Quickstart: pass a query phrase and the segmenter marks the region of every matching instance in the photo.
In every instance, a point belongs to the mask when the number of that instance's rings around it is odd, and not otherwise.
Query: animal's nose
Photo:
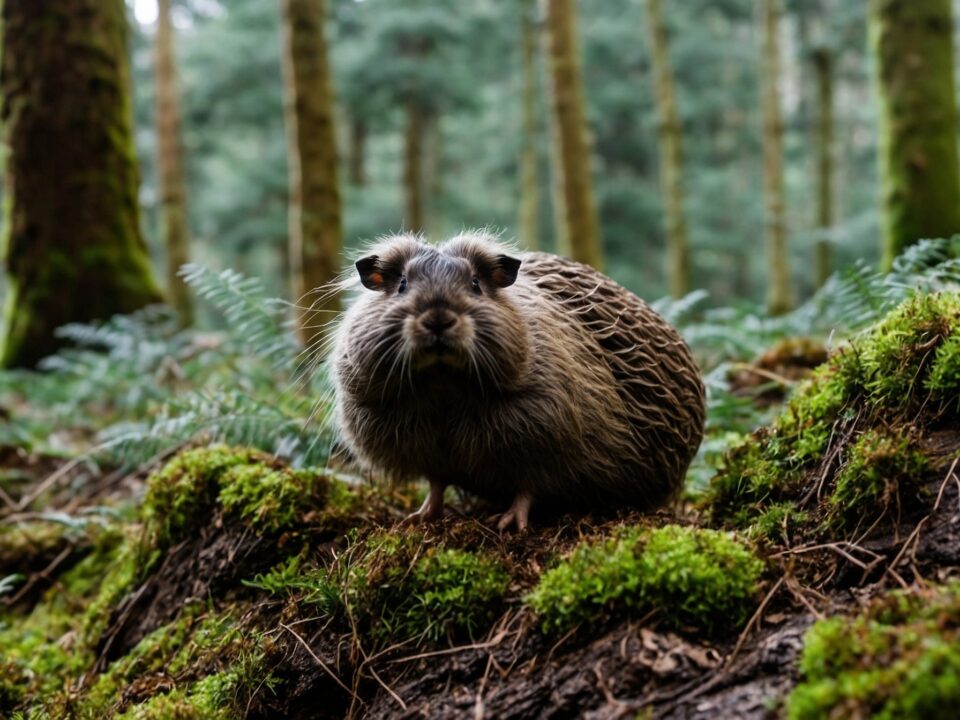
[[[428,331],[435,334],[440,335],[455,325],[457,321],[457,316],[452,312],[448,310],[432,310],[423,314],[420,319],[421,325]]]

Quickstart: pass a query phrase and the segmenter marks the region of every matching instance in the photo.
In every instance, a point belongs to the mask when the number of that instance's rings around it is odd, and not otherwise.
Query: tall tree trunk
[[[691,264],[685,214],[683,206],[682,161],[682,130],[678,113],[670,66],[668,37],[662,16],[661,0],[647,0],[652,66],[655,81],[659,130],[660,176],[665,214],[665,229],[667,252],[667,273],[671,295],[676,298],[685,296],[691,289]]]
[[[410,101],[407,106],[407,123],[405,131],[404,154],[404,175],[405,207],[404,228],[415,233],[425,232],[423,189],[423,168],[425,139],[428,123],[425,111],[416,101]]]
[[[342,224],[333,109],[334,105],[325,35],[326,3],[322,0],[281,0],[284,51],[285,113],[287,130],[290,197],[289,226],[293,297],[312,309],[300,315],[300,336],[308,345],[318,341],[323,333],[323,326],[339,308],[339,299],[335,292],[312,293],[334,278],[338,273],[342,248]]]
[[[168,299],[176,311],[182,327],[191,324],[193,317],[192,298],[188,288],[178,274],[180,268],[190,260],[186,191],[182,149],[180,108],[177,93],[173,30],[171,12],[172,0],[159,0],[157,30],[155,40],[155,64],[157,152],[163,233],[167,256],[167,281]]]
[[[783,172],[783,126],[780,104],[780,58],[779,54],[780,0],[761,0],[763,38],[762,69],[763,84],[762,95],[764,189],[766,209],[766,224],[768,279],[767,302],[768,310],[772,315],[781,314],[789,310],[791,305],[790,277],[788,260],[786,214]]]
[[[363,187],[366,183],[366,147],[368,135],[368,126],[366,121],[361,115],[357,114],[352,117],[350,124],[349,155],[348,161],[349,181],[354,187]]]
[[[535,16],[536,0],[521,0],[521,5],[522,105],[521,143],[519,169],[520,189],[519,214],[519,237],[521,245],[529,251],[538,247],[539,226],[539,209],[540,203],[538,169],[538,143],[539,133],[538,110],[537,26]]]
[[[884,267],[889,268],[893,260],[904,248],[922,238],[947,237],[960,231],[960,182],[958,178],[957,111],[954,82],[952,0],[870,0],[870,34],[878,80],[881,181],[883,189]]]
[[[2,4],[2,117],[8,153],[5,258],[10,278],[5,333],[0,361],[4,367],[31,366],[60,347],[54,329],[67,323],[103,319],[117,313],[127,313],[161,300],[139,224],[138,177],[133,141],[125,1],[121,0],[60,0],[56,2],[5,0]]]
[[[828,49],[820,49],[813,54],[813,62],[816,75],[818,112],[816,152],[817,158],[817,225],[819,233],[815,250],[816,281],[818,287],[823,285],[831,274],[831,251],[828,234],[834,223],[833,182],[833,148],[834,126],[833,97],[833,57]]]
[[[563,193],[563,214],[568,246],[562,249],[573,259],[602,269],[603,261],[599,223],[593,192],[590,164],[590,150],[588,142],[574,4],[574,0],[547,0],[547,21],[550,43],[550,59],[553,90],[552,96],[556,123],[555,140],[558,144],[556,155],[560,161],[559,176]]]

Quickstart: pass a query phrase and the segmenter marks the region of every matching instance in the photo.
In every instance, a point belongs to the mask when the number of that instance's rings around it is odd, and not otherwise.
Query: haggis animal
[[[640,299],[591,267],[547,253],[516,254],[484,233],[464,233],[436,247],[410,235],[381,239],[355,266],[364,289],[344,315],[336,331],[332,360],[338,423],[344,440],[362,464],[397,477],[427,477],[430,494],[412,520],[431,520],[442,514],[444,489],[452,484],[496,503],[511,504],[498,526],[525,529],[531,504],[542,503],[564,510],[655,509],[676,494],[701,440],[705,416],[703,384],[690,350],[675,330]]]

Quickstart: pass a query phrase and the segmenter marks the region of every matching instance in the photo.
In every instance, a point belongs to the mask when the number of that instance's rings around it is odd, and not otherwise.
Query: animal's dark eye
[[[402,276],[400,280],[397,291],[400,294],[404,293],[407,288],[407,280],[406,276]]]
[[[481,288],[480,281],[478,276],[474,276],[471,281],[471,290],[473,293],[478,295],[481,294]]]

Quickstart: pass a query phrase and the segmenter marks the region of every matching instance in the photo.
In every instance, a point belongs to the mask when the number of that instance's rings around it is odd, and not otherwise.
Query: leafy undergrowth
[[[0,716],[27,718],[161,718],[376,717],[397,715],[529,717],[588,713],[680,717],[765,716],[773,707],[792,717],[921,717],[937,703],[957,702],[960,668],[957,658],[960,536],[951,518],[960,498],[949,472],[960,455],[958,392],[960,300],[941,293],[912,300],[842,348],[797,391],[780,417],[727,455],[700,508],[672,513],[537,522],[526,535],[501,535],[476,512],[423,528],[399,522],[420,500],[412,490],[349,482],[332,472],[290,466],[259,450],[218,445],[185,449],[151,472],[135,517],[51,513],[0,526],[0,660]]]
[[[960,298],[951,292],[920,296],[903,304],[878,324],[845,345],[796,392],[783,412],[770,427],[761,429],[727,454],[704,502],[712,520],[781,544],[861,538],[888,528],[929,503],[931,473],[945,460],[937,455],[935,438],[945,430],[957,429],[960,391]]]

